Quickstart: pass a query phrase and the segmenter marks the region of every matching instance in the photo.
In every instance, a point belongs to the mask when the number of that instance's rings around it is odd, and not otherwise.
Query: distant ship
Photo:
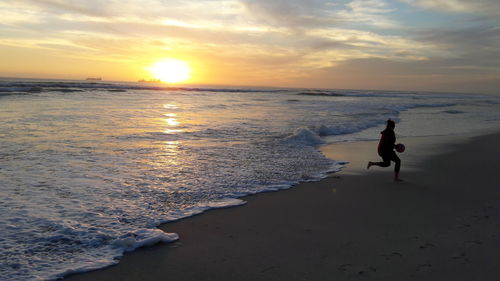
[[[100,77],[88,77],[90,78],[86,78],[86,80],[95,81],[100,81],[103,79]]]
[[[152,79],[148,80],[142,79],[140,80],[138,80],[138,82],[145,83],[161,83],[161,80],[159,79]]]

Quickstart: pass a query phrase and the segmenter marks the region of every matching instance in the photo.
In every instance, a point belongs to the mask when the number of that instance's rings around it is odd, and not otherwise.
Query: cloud
[[[455,67],[460,64],[460,60],[448,59],[440,59],[409,61],[379,58],[368,58],[366,59],[354,59],[341,62],[334,66],[315,71],[303,79],[302,83],[309,83],[309,86],[320,85],[332,88],[369,89],[386,89],[391,84],[391,89],[402,90],[438,91],[479,92],[499,93],[500,83],[500,70],[493,71],[485,69],[480,70]]]
[[[341,20],[354,22],[358,18],[366,19],[368,14],[376,14],[389,12],[384,3],[378,0],[369,0],[363,5],[357,0],[350,3],[346,6],[318,0],[286,0],[270,1],[258,0],[216,1],[210,0],[190,1],[170,0],[168,7],[163,1],[157,0],[143,1],[141,5],[135,0],[112,0],[104,2],[93,0],[67,2],[59,0],[6,0],[10,11],[21,9],[29,11],[37,16],[35,20],[18,22],[8,28],[9,34],[13,35],[18,31],[31,31],[33,38],[40,38],[40,33],[45,37],[72,40],[74,36],[79,34],[85,37],[95,36],[99,41],[102,36],[127,39],[134,38],[179,40],[189,40],[193,43],[202,44],[253,45],[267,48],[276,46],[289,49],[320,50],[356,49],[378,43],[370,42],[364,37],[348,35],[353,32],[335,27]],[[322,35],[320,30],[331,30]],[[339,36],[331,37],[332,32]]]
[[[87,50],[95,50],[95,52],[81,52],[86,56],[98,53],[104,54],[108,52],[113,55],[121,53],[125,56],[131,55],[134,45],[149,44],[152,40],[169,42],[171,49],[175,47],[176,42],[185,42],[183,49],[205,49],[211,45],[210,49],[217,48],[220,53],[225,47],[227,52],[234,50],[242,55],[246,53],[237,50],[247,50],[260,53],[271,54],[277,51],[284,52],[302,53],[333,50],[357,50],[371,44],[367,36],[358,34],[354,35],[351,31],[339,29],[328,29],[326,33],[305,31],[300,37],[279,29],[251,29],[244,25],[229,25],[215,21],[205,24],[199,20],[198,24],[190,23],[188,17],[182,21],[165,17],[150,21],[140,21],[122,14],[119,18],[116,14],[111,18],[96,18],[76,13],[50,16],[43,17],[42,22],[25,21],[4,29],[10,35],[3,38],[0,42],[4,43],[15,39],[21,44],[30,44],[34,47],[43,46],[47,48],[64,45],[75,47],[80,46]],[[233,5],[224,13],[228,19],[239,9]],[[20,30],[30,34],[24,34],[24,39],[15,36]],[[53,3],[44,3],[45,7],[54,7]],[[120,42],[127,42],[119,49]],[[190,6],[195,10],[201,6]],[[305,5],[303,9],[313,9]],[[135,39],[136,43],[130,45]],[[54,5],[59,9],[60,5]],[[333,32],[336,36],[330,36]],[[74,11],[78,9],[68,9]],[[61,43],[66,40],[66,44]]]
[[[478,48],[482,49],[497,48],[500,46],[500,27],[493,27],[477,26],[479,27],[459,28],[448,28],[450,29],[437,28],[421,30],[416,32],[416,37],[420,40],[431,42],[442,45],[445,48],[463,50],[474,50]]]
[[[363,7],[360,2],[352,1],[349,6],[333,5],[319,1],[257,1],[243,3],[227,1],[172,1],[168,10],[157,1],[145,2],[155,11],[139,19],[144,11],[133,7],[134,1],[124,1],[116,11],[109,6],[104,7],[101,16],[87,10],[81,11],[77,1],[70,7],[49,2],[39,2],[31,11],[41,10],[42,22],[23,22],[11,27],[9,34],[13,36],[19,31],[30,32],[21,38],[7,37],[0,39],[0,44],[17,45],[45,50],[55,55],[76,58],[119,62],[141,60],[146,56],[150,57],[182,53],[204,58],[221,64],[238,63],[238,68],[247,69],[246,75],[269,77],[280,74],[282,81],[289,82],[319,68],[355,58],[386,57],[410,58],[423,56],[424,44],[396,36],[382,35],[375,32],[336,26],[342,23],[337,19],[342,18],[343,24],[353,23],[362,14],[382,14],[391,12],[381,1],[371,1]],[[333,11],[344,11],[348,12],[333,15]],[[296,25],[300,26],[300,37],[297,32]]]
[[[260,0],[241,0],[240,2],[250,18],[253,18],[256,24],[260,25],[262,24],[277,27],[291,28],[296,30],[318,26],[330,25],[338,21],[332,16],[330,11],[332,7],[324,1],[316,0],[278,0],[274,1]]]
[[[453,74],[453,69],[473,70],[478,73],[488,74],[488,72],[493,72],[500,71],[500,28],[496,27],[481,27],[476,27],[449,29],[445,29],[437,28],[417,31],[414,35],[415,40],[435,46],[434,49],[438,51],[442,55],[436,56],[447,60],[451,63],[450,74]]]
[[[328,27],[354,24],[361,25],[366,25],[384,28],[394,28],[399,25],[387,16],[395,10],[382,0],[353,0],[344,4],[339,1],[299,0],[279,0],[275,1],[259,0],[240,0],[242,4],[250,15],[257,20],[257,24],[264,24],[297,30],[321,27]]]
[[[381,0],[354,0],[349,3],[345,6],[349,9],[342,10],[337,14],[341,17],[346,21],[360,23],[382,28],[396,28],[400,26],[396,21],[390,19],[387,15],[396,11],[394,8],[390,8],[388,4]]]
[[[500,15],[500,2],[497,0],[402,0],[402,1],[412,5],[434,10],[446,12],[477,14],[478,13],[485,16],[496,16]]]
[[[5,0],[4,4],[13,7],[24,8],[29,11],[36,11],[42,13],[56,14],[65,13],[73,13],[86,15],[99,17],[110,16],[106,11],[107,4],[103,2],[90,0],[86,2],[78,1],[72,1],[68,3],[68,1],[54,0]]]
[[[0,3],[0,8],[2,8],[2,14],[7,10],[14,10],[21,14],[26,11],[48,18],[53,17],[71,19],[84,19],[92,21],[114,21],[116,20],[134,22],[157,22],[167,19],[190,22],[191,21],[214,22],[224,23],[233,22],[240,8],[238,2],[231,0],[199,0],[195,1],[175,0],[144,0],[140,1],[134,0],[109,0],[105,1],[95,0],[75,0],[71,1],[59,0],[2,0]]]

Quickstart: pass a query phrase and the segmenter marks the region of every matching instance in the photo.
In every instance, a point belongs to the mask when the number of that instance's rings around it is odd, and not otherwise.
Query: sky
[[[191,68],[191,77],[186,83],[197,84],[265,86],[314,88],[470,92],[500,94],[500,1],[496,0],[285,0],[7,0],[0,0],[0,77],[83,79],[90,77],[102,77],[106,80],[131,81],[153,78],[148,67],[166,57],[185,61]]]

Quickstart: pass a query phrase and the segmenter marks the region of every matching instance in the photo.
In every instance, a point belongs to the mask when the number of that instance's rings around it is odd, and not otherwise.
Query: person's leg
[[[391,160],[395,162],[394,176],[394,180],[397,181],[403,181],[399,178],[399,174],[401,165],[401,161],[399,157],[397,156],[395,152],[393,152],[391,158]]]
[[[389,154],[388,156],[384,155],[385,156],[381,156],[383,160],[383,162],[375,162],[369,161],[367,167],[368,170],[373,165],[377,166],[384,167],[389,167],[392,158]]]

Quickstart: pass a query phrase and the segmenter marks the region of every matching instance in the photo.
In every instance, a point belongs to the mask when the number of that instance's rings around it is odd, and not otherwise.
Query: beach
[[[500,99],[495,96],[453,93],[344,90],[240,88],[177,88],[139,83],[20,79],[0,79],[0,92],[5,93],[0,104],[0,115],[5,122],[0,127],[1,142],[0,184],[3,188],[0,224],[3,236],[0,240],[0,274],[4,280],[52,280],[116,265],[123,256],[145,246],[178,247],[184,253],[190,245],[196,245],[192,255],[186,255],[187,265],[196,257],[204,259],[220,249],[206,249],[204,255],[197,255],[199,244],[214,238],[213,246],[235,249],[234,255],[225,255],[243,264],[247,260],[262,260],[262,266],[274,263],[262,257],[278,251],[289,258],[294,250],[333,253],[337,244],[310,247],[308,240],[345,242],[343,235],[352,236],[349,226],[365,228],[364,220],[377,222],[375,214],[394,204],[403,204],[385,182],[369,190],[379,173],[392,184],[392,170],[378,167],[366,171],[367,161],[380,161],[376,151],[377,141],[386,121],[390,119],[396,122],[396,138],[406,144],[401,175],[407,181],[400,186],[424,185],[427,175],[421,174],[420,162],[446,152],[456,144],[466,142],[471,134],[477,135],[497,129],[500,121]],[[227,234],[220,235],[210,227],[205,230],[191,226],[186,219],[206,212],[196,220],[206,221],[212,216],[228,216],[219,227]],[[178,266],[184,261],[172,255],[168,262],[185,274],[186,270]],[[275,242],[291,235],[286,252]],[[251,249],[248,254],[243,249],[249,240]],[[267,226],[279,224],[280,232]],[[311,258],[311,264],[318,267],[318,262]],[[304,259],[296,253],[298,264]],[[314,231],[319,224],[324,231]],[[327,262],[325,267],[332,268],[332,262]],[[235,238],[230,244],[228,234]],[[224,272],[213,266],[214,272]],[[214,258],[214,263],[225,264]],[[261,233],[257,240],[255,232]]]
[[[180,240],[174,243],[157,245],[126,254],[117,265],[105,269],[68,276],[68,280],[352,280],[497,280],[500,272],[497,266],[497,249],[500,245],[499,181],[498,166],[493,162],[500,157],[500,134],[489,133],[481,136],[432,137],[403,140],[407,144],[407,153],[400,156],[403,162],[401,176],[405,182],[392,182],[392,167],[385,169],[374,167],[367,171],[363,167],[363,156],[366,151],[375,150],[376,142],[370,141],[351,144],[333,144],[323,149],[323,154],[351,155],[347,166],[344,170],[318,182],[301,183],[288,190],[253,195],[243,198],[247,203],[243,206],[208,211],[203,214],[160,226],[166,231],[179,233]],[[420,153],[411,148],[426,149]],[[377,154],[371,153],[367,158]]]

